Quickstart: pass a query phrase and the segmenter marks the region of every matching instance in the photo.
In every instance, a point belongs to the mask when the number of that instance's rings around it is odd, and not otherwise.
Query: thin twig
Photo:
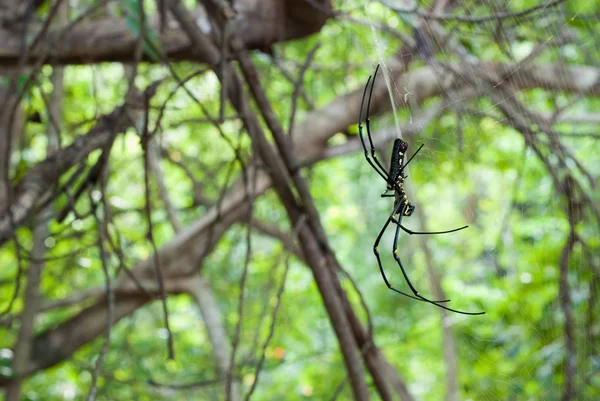
[[[153,231],[151,198],[150,181],[150,176],[152,169],[150,162],[150,154],[149,143],[150,139],[148,129],[149,98],[145,96],[145,109],[143,127],[140,138],[144,155],[144,177],[145,199],[145,212],[148,226],[147,237],[153,249],[153,261],[161,296],[165,327],[167,332],[168,358],[175,359],[173,340],[173,336],[170,328],[169,319],[169,315],[167,305],[167,299],[164,286],[164,280],[157,247],[154,238]]]
[[[89,186],[89,199],[94,217],[96,222],[98,238],[98,248],[100,252],[100,258],[103,271],[105,278],[105,289],[107,296],[107,324],[106,339],[96,361],[94,369],[92,373],[92,383],[87,397],[87,401],[94,401],[97,393],[97,381],[105,356],[108,351],[111,340],[111,335],[114,316],[114,295],[111,283],[110,274],[108,268],[108,260],[104,244],[106,231],[103,222],[99,217],[96,211],[97,204],[95,202],[92,195],[92,186]]]
[[[401,8],[396,5],[398,2],[393,4],[388,2],[387,0],[378,0],[383,4],[397,12],[403,14],[414,14],[426,20],[450,21],[454,21],[472,23],[479,23],[489,21],[495,21],[503,19],[515,19],[524,17],[541,10],[546,10],[556,6],[565,1],[566,0],[555,0],[545,4],[540,4],[524,10],[516,12],[504,12],[486,16],[459,16],[444,14],[433,14],[421,11],[415,7],[409,8]]]
[[[236,324],[229,364],[229,368],[226,376],[225,393],[227,401],[231,400],[232,394],[233,371],[235,367],[235,357],[239,342],[244,310],[244,300],[246,281],[251,258],[252,246],[251,235],[252,229],[252,225],[253,203],[250,202],[248,213],[248,221],[246,233],[246,254],[242,274],[240,281],[240,292],[238,300],[238,319]],[[246,195],[249,200],[250,197],[249,193],[252,193],[256,183],[256,170],[254,170],[253,179],[251,180],[251,184],[245,180]],[[252,184],[252,190],[250,187]]]
[[[266,351],[275,331],[276,318],[282,301],[282,296],[284,291],[288,273],[290,268],[289,259],[292,254],[288,252],[285,262],[285,268],[277,294],[277,300],[271,316],[271,323],[268,335],[263,345],[260,359],[257,365],[253,381],[249,391],[246,395],[245,401],[249,401],[258,384],[260,374],[266,355]],[[305,218],[301,218],[296,225],[290,235],[289,242],[293,242],[302,226],[305,222]]]
[[[320,48],[320,43],[317,42],[313,47],[308,53],[306,57],[305,61],[300,70],[298,78],[294,84],[294,90],[292,96],[292,109],[290,115],[288,127],[288,136],[290,137],[290,141],[293,141],[293,129],[297,107],[297,103],[301,88],[304,80],[304,76],[309,67],[316,52]]]

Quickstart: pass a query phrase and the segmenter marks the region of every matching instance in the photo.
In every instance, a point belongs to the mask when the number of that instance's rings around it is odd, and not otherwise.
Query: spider
[[[366,160],[371,166],[385,181],[387,185],[385,190],[380,197],[394,197],[394,209],[385,222],[373,246],[373,251],[376,257],[382,277],[387,287],[393,291],[410,298],[429,303],[452,312],[468,315],[480,315],[486,312],[464,312],[440,305],[450,300],[431,300],[420,295],[411,282],[404,268],[398,253],[397,247],[400,229],[411,235],[440,234],[452,233],[467,228],[467,226],[445,231],[423,232],[410,230],[402,225],[403,218],[411,216],[416,207],[410,202],[404,189],[404,182],[407,177],[403,171],[424,146],[423,143],[410,158],[404,163],[406,152],[408,148],[408,143],[399,138],[395,139],[392,150],[391,160],[389,172],[385,169],[376,157],[375,150],[370,131],[369,120],[370,105],[375,81],[379,66],[377,65],[374,75],[369,77],[362,96],[359,119],[359,134]],[[379,244],[384,233],[392,221],[396,226],[395,235],[393,243],[393,255],[401,270],[405,280],[413,294],[409,294],[395,288],[391,285],[384,272],[378,249]],[[364,103],[369,84],[371,83],[367,105],[365,122],[367,135],[370,147],[371,159],[365,142],[362,130],[362,115]]]

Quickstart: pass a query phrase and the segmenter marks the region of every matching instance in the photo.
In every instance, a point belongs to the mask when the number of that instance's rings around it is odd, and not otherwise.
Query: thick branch
[[[65,172],[85,159],[92,151],[102,148],[107,144],[119,133],[124,131],[130,126],[132,121],[125,112],[128,106],[123,105],[107,115],[100,117],[95,127],[90,130],[86,135],[79,137],[69,146],[53,154],[29,170],[14,189],[13,202],[7,212],[0,216],[0,246],[4,244],[12,235],[14,228],[20,226],[26,219],[44,193],[57,184],[59,179]],[[9,214],[12,213],[12,226]],[[0,206],[0,210],[5,209]]]
[[[111,17],[68,26],[53,27],[49,31],[35,48],[31,49],[28,62],[33,63],[41,57],[54,65],[81,64],[109,62],[133,62],[139,39],[133,35],[125,20],[119,20]],[[303,1],[265,0],[261,1],[239,0],[236,4],[235,26],[248,49],[269,49],[274,43],[306,37],[320,30],[327,18],[324,12]],[[170,30],[161,35],[160,41],[167,59],[174,61],[192,61],[209,62],[210,60],[195,52],[186,33],[180,30]],[[7,68],[16,67],[22,54],[22,30],[9,27],[0,28],[0,66]],[[211,32],[210,23],[203,8],[199,6],[189,12],[195,23]],[[325,10],[331,10],[330,0],[315,1]],[[42,26],[30,26],[30,35],[35,36]],[[159,23],[156,19],[151,25],[155,32],[159,31]]]

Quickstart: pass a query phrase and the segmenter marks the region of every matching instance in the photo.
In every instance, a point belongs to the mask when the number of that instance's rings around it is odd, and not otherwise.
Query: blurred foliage
[[[427,238],[446,294],[458,309],[486,310],[484,317],[451,316],[459,361],[460,397],[465,400],[559,400],[563,386],[563,319],[558,302],[558,261],[568,233],[565,199],[558,193],[542,163],[525,146],[522,136],[492,119],[463,115],[460,121],[450,110],[411,139],[411,149],[427,144],[411,165],[408,179],[417,196],[412,202],[426,213],[428,229],[441,230],[469,224],[469,229],[450,235]],[[434,306],[400,297],[385,288],[372,253],[373,242],[390,211],[391,201],[380,197],[384,186],[359,152],[321,162],[304,170],[333,248],[342,265],[358,283],[373,320],[376,341],[419,400],[442,400],[445,395],[445,371],[440,314]],[[217,376],[207,335],[194,301],[183,295],[167,299],[177,359],[168,361],[161,305],[155,301],[113,327],[110,349],[103,364],[98,396],[99,400],[218,399],[223,389],[212,385],[177,391],[148,383],[183,384],[210,381]],[[310,271],[292,255],[283,299],[254,400],[328,399],[345,377],[345,368]],[[345,20],[330,20],[317,36],[276,45],[275,50],[285,69],[295,75],[317,41],[322,45],[305,77],[304,90],[317,108],[363,85],[377,62],[399,52],[400,42],[381,31],[372,31],[369,24],[384,24],[410,35],[412,25],[375,2],[337,2],[340,9],[368,23],[363,25]],[[216,201],[225,187],[239,177],[240,167],[229,144],[181,88],[167,103],[161,139],[167,155],[161,162],[168,188],[185,225],[202,216],[208,209],[194,201],[191,173],[205,197]],[[254,231],[236,372],[246,386],[251,382],[269,326],[276,293],[288,256],[281,243]],[[146,234],[142,149],[134,130],[117,139],[110,157],[112,172],[105,192],[128,266],[153,255]],[[593,268],[600,269],[599,227],[582,219],[576,229],[596,253],[578,247],[570,254],[569,275],[575,324],[580,400],[600,398],[599,305],[590,303]],[[50,223],[53,242],[42,279],[42,292],[48,302],[71,297],[104,284],[93,218],[75,219],[72,215],[62,224]],[[99,115],[110,111],[121,102],[127,87],[124,67],[116,64],[65,67],[64,146],[91,128]],[[599,30],[596,22],[583,17],[599,11],[594,2],[568,1],[568,14],[547,13],[545,31],[531,21],[522,22],[508,42],[500,44],[492,39],[494,24],[454,24],[461,43],[482,60],[508,62],[502,46],[508,46],[517,57],[531,49],[534,40],[549,38],[566,23],[585,39]],[[247,250],[245,225],[236,225],[225,234],[201,268],[216,296],[228,333],[233,335],[238,317],[239,283]],[[71,360],[36,374],[24,383],[24,400],[83,399],[90,386],[92,369],[105,339],[100,337],[77,352]],[[270,56],[257,52],[253,56],[279,119],[286,128],[291,111],[293,84],[282,75]],[[596,178],[600,175],[600,141],[587,137],[568,137],[568,132],[592,131],[596,127],[562,123],[563,141]],[[45,157],[46,141],[42,127],[29,124],[23,136],[19,158],[12,163],[15,178]],[[402,233],[399,252],[416,287],[424,294],[431,293],[418,240]],[[219,112],[219,83],[209,72],[190,79],[188,87],[214,119]],[[13,293],[17,267],[13,243],[0,248],[0,306],[5,309]],[[254,202],[254,217],[288,231],[285,212],[271,191]],[[572,95],[550,95],[540,89],[518,94],[536,110],[551,110],[572,100]],[[26,97],[27,106],[41,112],[43,124],[48,124],[43,97],[50,94],[52,68],[44,67],[39,84]],[[154,237],[159,247],[174,236],[154,187]],[[51,328],[83,308],[83,304],[43,312],[36,320],[38,332]],[[0,330],[0,375],[8,372],[17,323]],[[221,125],[222,132],[247,155],[250,144],[237,120],[230,119]],[[551,50],[538,60],[590,64],[589,56],[573,48],[569,54]],[[402,283],[391,253],[391,233],[382,241],[382,261],[393,283]],[[143,87],[167,71],[161,65],[140,65],[136,85]],[[472,15],[488,15],[495,10],[491,2],[467,2]],[[365,316],[354,287],[340,275],[359,316]],[[173,67],[182,78],[204,67],[181,62]],[[371,120],[374,131],[394,124],[391,113]],[[582,112],[598,110],[598,99],[582,99],[575,106]],[[17,234],[25,250],[33,245],[30,230],[24,227]],[[171,81],[154,99],[160,105],[177,84]],[[311,110],[300,97],[296,121],[302,121]],[[538,5],[538,1],[511,1],[512,10]],[[483,110],[492,106],[485,98],[468,105]],[[83,196],[77,209],[88,210],[90,202]],[[408,121],[410,112],[398,111],[399,121]],[[18,313],[23,305],[19,297],[11,312]],[[347,385],[339,399],[351,398]],[[407,227],[416,228],[415,218],[406,220]],[[131,16],[137,2],[127,2]],[[139,19],[130,19],[139,32]],[[597,66],[598,54],[589,49]],[[226,117],[233,117],[233,110],[226,108]],[[600,194],[591,192],[598,203]]]

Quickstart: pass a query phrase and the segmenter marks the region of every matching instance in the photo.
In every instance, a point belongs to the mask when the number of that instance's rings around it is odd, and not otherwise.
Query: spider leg
[[[393,254],[394,258],[397,262],[408,285],[411,290],[415,295],[415,296],[419,296],[418,291],[414,287],[411,282],[404,268],[398,255],[398,248],[397,248],[399,233],[401,225],[400,223],[407,206],[404,204],[399,204],[401,207],[400,212],[400,216],[396,222],[396,227],[394,240],[393,245]]]
[[[390,216],[386,221],[379,234],[375,242],[373,247],[373,251],[377,259],[378,265],[383,279],[387,287],[393,291],[409,298],[415,299],[421,301],[430,303],[441,302],[447,302],[450,300],[431,301],[423,298],[419,295],[418,295],[414,289],[415,296],[409,294],[401,291],[393,287],[388,280],[385,274],[383,269],[382,264],[378,250],[379,243],[387,227],[392,220],[393,216],[397,213],[399,208],[403,204],[399,204],[394,210]],[[408,282],[412,290],[412,285],[408,279],[405,280]],[[404,270],[401,265],[402,270],[404,274]],[[394,244],[394,248],[397,246]],[[406,273],[405,276],[406,279]]]
[[[420,235],[431,234],[443,234],[450,233],[462,230],[469,226],[465,226],[451,230],[441,231],[427,232],[413,231],[405,227],[401,223],[401,217],[399,221],[392,217],[392,221],[397,224],[400,228],[406,232],[411,235],[416,234]],[[418,153],[424,146],[424,144],[422,144],[401,168],[402,171]],[[401,216],[404,216],[404,213],[402,211]],[[404,176],[405,179],[409,176]]]
[[[367,114],[366,121],[368,138],[371,145],[371,153],[373,158],[377,164],[374,164],[372,160],[370,159],[368,150],[363,136],[362,129],[362,114],[364,102],[369,85],[371,81],[371,76],[370,76],[365,87],[362,98],[361,103],[359,118],[359,136],[364,150],[364,154],[367,161],[380,176],[387,182],[389,182],[389,178],[386,171],[376,158],[374,151],[374,147],[371,139],[369,127],[369,118],[370,96],[369,99],[369,104],[367,108]]]
[[[371,149],[371,154],[376,164],[384,171],[386,170],[376,157],[374,145],[370,131],[370,107],[372,96],[377,74],[379,69],[379,63],[376,68],[375,72],[373,76],[373,80],[371,84],[371,88],[369,92],[369,96],[367,104],[366,116],[365,118],[367,134]],[[394,177],[389,177],[392,178]]]
[[[443,234],[450,233],[462,230],[468,228],[468,226],[465,226],[458,228],[450,230],[442,231],[422,232],[420,231],[413,231],[403,226],[398,220],[394,219],[391,220],[398,225],[402,230],[406,232],[410,235],[417,234],[417,235],[436,234]]]
[[[422,144],[408,160],[403,166],[401,166],[400,170],[403,170],[410,162],[419,152],[424,146],[424,144]],[[406,175],[405,179],[407,177]]]
[[[485,314],[485,312],[466,312],[453,309],[439,304],[440,301],[436,301],[430,300],[418,294],[418,293],[410,281],[406,273],[399,256],[398,255],[397,245],[400,228],[402,228],[401,223],[402,218],[404,210],[406,209],[406,205],[401,205],[403,206],[400,212],[400,216],[398,219],[393,246],[393,250],[394,258],[397,262],[402,272],[407,283],[414,294],[419,299],[424,302],[430,303],[443,309],[453,312],[466,315],[478,315]]]

